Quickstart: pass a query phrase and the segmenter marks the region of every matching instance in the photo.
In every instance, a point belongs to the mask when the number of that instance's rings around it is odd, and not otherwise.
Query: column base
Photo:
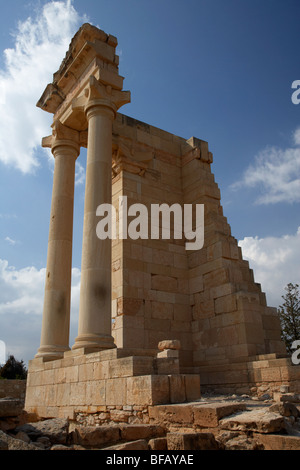
[[[63,358],[65,352],[70,350],[70,349],[67,345],[66,347],[60,346],[49,346],[45,345],[47,346],[41,346],[38,350],[36,356],[35,354],[35,358],[41,358],[41,357],[46,361],[50,361]]]
[[[75,339],[75,343],[72,347],[72,350],[83,348],[88,352],[94,352],[103,350],[117,348],[114,342],[114,338],[110,335],[83,334],[81,334]]]

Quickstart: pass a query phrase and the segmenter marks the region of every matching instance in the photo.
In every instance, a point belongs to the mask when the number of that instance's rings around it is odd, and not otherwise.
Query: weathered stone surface
[[[296,418],[299,417],[300,413],[298,409],[293,403],[287,402],[281,402],[273,404],[269,407],[269,411],[273,412],[278,413],[283,416],[288,417],[292,416]]]
[[[29,435],[22,431],[20,431],[15,435],[15,439],[18,439],[23,441],[27,443],[30,443],[30,440]]]
[[[256,436],[257,441],[262,444],[265,450],[300,450],[300,437],[284,435],[272,434],[261,434]]]
[[[7,436],[4,432],[0,430],[0,450],[8,450],[8,441]]]
[[[199,405],[193,407],[194,419],[194,423],[199,426],[206,427],[217,427],[220,419],[224,417],[232,414],[246,409],[246,405],[243,403],[226,403],[215,403]]]
[[[17,427],[15,431],[17,434],[20,430],[25,433],[29,436],[31,440],[35,440],[39,437],[43,436],[48,437],[52,444],[65,444],[67,440],[68,433],[69,423],[67,419],[59,418],[51,419],[34,423],[28,423]]]
[[[181,404],[177,405],[163,405],[153,406],[149,407],[149,416],[152,421],[156,423],[170,423],[189,424],[193,424],[193,407],[189,404]]]
[[[158,425],[138,424],[133,424],[131,425],[121,425],[120,427],[121,439],[124,440],[131,441],[141,439],[149,439],[153,437],[158,437],[163,436],[165,432],[164,428]]]
[[[220,425],[221,429],[233,430],[246,431],[253,431],[263,433],[270,433],[279,432],[285,428],[284,418],[278,413],[271,412],[267,409],[260,409],[256,410],[242,412],[221,420]]]
[[[146,440],[142,439],[129,442],[114,445],[114,446],[107,447],[101,450],[149,450],[148,444]]]
[[[167,450],[167,441],[166,437],[160,437],[156,438],[150,439],[148,443],[150,450],[156,451],[157,450]]]
[[[67,450],[65,451],[73,450],[72,448],[61,444],[55,444],[57,445],[53,445],[50,450],[52,451],[59,450],[57,451],[62,451]]]
[[[246,451],[255,450],[262,450],[263,446],[258,444],[255,440],[246,436],[238,436],[234,438],[227,441],[225,445],[225,450],[248,450]]]
[[[169,349],[174,350],[180,350],[181,348],[181,344],[179,340],[163,340],[158,343],[158,349],[161,351]]]
[[[4,451],[5,450],[42,450],[33,444],[24,442],[23,440],[16,439],[10,436],[2,431],[0,431],[0,444]]]
[[[120,431],[119,427],[115,426],[77,426],[70,434],[70,439],[71,443],[80,445],[88,447],[94,447],[103,446],[107,444],[116,442],[120,440]]]
[[[273,396],[274,400],[280,402],[287,402],[300,404],[300,394],[290,393],[285,393],[275,392]]]
[[[219,450],[219,446],[213,434],[211,433],[183,433],[176,432],[172,433],[167,433],[167,444],[168,450]]]
[[[7,398],[9,397],[0,399],[0,417],[13,417],[17,416],[21,414],[24,408],[24,401],[19,399],[13,398]]]

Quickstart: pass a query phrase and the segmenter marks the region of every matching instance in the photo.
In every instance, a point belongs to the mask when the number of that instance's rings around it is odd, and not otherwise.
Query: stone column
[[[35,357],[44,357],[47,361],[63,357],[64,352],[69,350],[69,334],[70,312],[72,252],[73,218],[75,167],[76,160],[80,152],[79,139],[79,133],[56,123],[52,136],[43,139],[43,147],[51,147],[55,162],[49,233],[46,276],[44,303],[41,338],[40,347]]]
[[[102,240],[97,237],[96,228],[99,219],[96,215],[97,207],[101,204],[112,204],[112,124],[119,106],[129,101],[127,92],[116,91],[102,85],[92,77],[84,108],[88,122],[88,138],[84,218],[82,256],[80,301],[78,334],[72,349],[84,347],[88,351],[107,349],[115,347],[111,331],[111,238]]]

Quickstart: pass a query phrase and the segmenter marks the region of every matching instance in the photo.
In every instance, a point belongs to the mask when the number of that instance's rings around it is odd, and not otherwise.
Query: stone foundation
[[[227,363],[215,365],[211,364],[200,368],[195,368],[200,375],[202,392],[207,392],[211,391],[221,393],[234,393],[241,394],[245,393],[259,396],[265,394],[272,396],[276,392],[284,385],[288,386],[290,391],[296,393],[300,393],[300,367],[292,364],[291,359],[287,357],[281,357],[275,353],[256,356],[245,362]]]
[[[40,417],[48,418],[53,417],[67,417],[74,420],[78,413],[95,414],[102,417],[104,421],[113,419],[114,414],[117,421],[128,421],[130,417],[135,417],[150,405],[191,401],[200,398],[200,378],[198,374],[179,374],[179,359],[167,358],[156,358],[156,351],[148,350],[134,351],[135,356],[131,350],[114,349],[86,354],[83,348],[78,350],[66,352],[63,359],[45,362],[43,358],[37,358],[29,362],[25,408],[27,412],[34,412]]]

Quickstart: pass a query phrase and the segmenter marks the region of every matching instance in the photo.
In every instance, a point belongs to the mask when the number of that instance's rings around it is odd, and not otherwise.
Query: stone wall
[[[185,238],[175,239],[172,230],[170,239],[137,239],[113,240],[112,272],[113,335],[118,348],[153,348],[162,339],[177,339],[181,341],[180,362],[182,372],[193,372],[193,368],[200,368],[212,365],[248,361],[250,357],[270,353],[285,354],[286,350],[280,336],[280,324],[276,309],[267,306],[260,284],[256,283],[248,261],[244,260],[236,239],[232,236],[230,226],[223,213],[220,191],[211,170],[212,158],[207,142],[194,138],[187,140],[119,113],[113,127],[113,203],[118,212],[119,196],[126,196],[128,207],[136,202],[144,204],[148,209],[149,235],[151,226],[150,209],[151,204],[181,204],[204,205],[204,247],[197,250],[185,250]]]
[[[3,379],[5,380],[0,380],[0,398],[10,397],[13,398],[23,399],[25,398],[26,386],[26,380],[7,380]]]
[[[68,417],[73,420],[77,413],[102,414],[104,421],[112,416],[119,420],[123,420],[121,416],[137,416],[137,411],[141,412],[150,405],[165,403],[175,403],[194,400],[200,398],[200,379],[198,375],[189,374],[183,375],[171,373],[173,361],[166,358],[158,359],[153,356],[153,351],[142,350],[138,356],[138,350],[134,351],[135,355],[130,356],[130,351],[115,349],[86,354],[84,350],[78,349],[73,351],[66,352],[63,359],[44,362],[42,357],[29,362],[25,408],[28,413],[35,413],[41,417]],[[160,368],[159,362],[163,363],[164,367]]]

